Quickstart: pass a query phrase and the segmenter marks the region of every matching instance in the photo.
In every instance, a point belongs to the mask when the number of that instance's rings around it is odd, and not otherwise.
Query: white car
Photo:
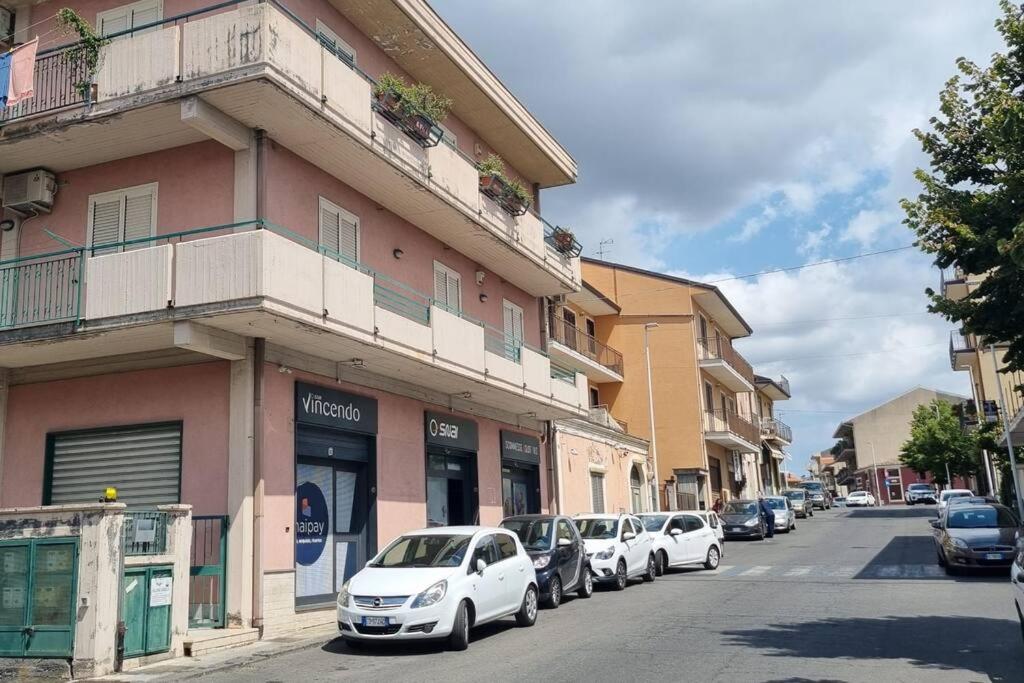
[[[583,540],[595,581],[611,584],[616,591],[624,589],[629,578],[642,577],[644,581],[651,582],[656,578],[656,567],[653,549],[653,539],[639,519],[631,515],[599,514],[584,514],[573,518]]]
[[[874,506],[876,502],[874,496],[870,492],[864,491],[854,491],[847,495],[845,503],[846,507],[861,507]]]
[[[941,517],[947,506],[951,498],[958,497],[971,497],[975,495],[972,491],[965,489],[947,489],[940,491],[937,503],[937,515]]]
[[[725,557],[725,538],[724,527],[716,512],[712,511],[698,510],[693,511],[686,511],[690,514],[694,514],[704,520],[712,529],[715,533],[718,540],[721,557]]]
[[[702,564],[706,569],[713,570],[718,567],[722,555],[716,532],[696,513],[646,513],[638,515],[648,532],[653,535],[653,549],[655,556],[656,575],[662,575],[666,568]]]
[[[1017,551],[1014,563],[1010,568],[1014,602],[1020,623],[1022,637],[1024,637],[1024,539],[1018,539],[1017,546]]]
[[[407,533],[394,540],[361,570],[343,585],[337,600],[337,620],[341,634],[348,642],[448,638],[450,649],[463,650],[469,645],[469,628],[514,614],[519,626],[533,626],[538,614],[538,595],[533,562],[514,533],[502,528],[463,526],[459,527],[435,527]]]

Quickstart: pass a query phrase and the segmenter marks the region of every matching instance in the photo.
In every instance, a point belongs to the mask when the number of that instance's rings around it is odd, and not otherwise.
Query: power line
[[[811,324],[825,322],[853,320],[860,320],[880,318],[893,318],[908,317],[920,315],[933,315],[926,311],[915,311],[915,312],[880,314],[860,316],[847,316],[827,318],[774,322],[768,322],[750,323],[752,327],[758,328],[769,326],[785,326],[803,324]]]
[[[729,277],[710,281],[705,284],[713,284],[740,279],[755,277],[768,274],[786,272],[824,265],[848,261],[915,248],[914,244],[889,249],[863,253],[844,257],[819,261],[797,266],[767,270],[754,273]]]

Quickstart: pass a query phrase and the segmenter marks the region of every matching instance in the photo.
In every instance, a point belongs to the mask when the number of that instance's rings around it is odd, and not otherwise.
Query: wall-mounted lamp
[[[487,302],[489,296],[485,293],[480,293],[479,298],[480,302],[483,303]]]
[[[475,274],[476,283],[478,286],[482,286],[485,276],[485,272],[481,270],[477,270]]]
[[[292,374],[292,370],[286,366],[284,365],[280,365],[278,369],[278,372],[282,374]]]
[[[0,229],[4,232],[8,232],[14,229],[16,222],[12,219],[7,219],[0,221]]]
[[[404,254],[403,250],[399,248],[395,248],[393,251],[393,255],[395,259],[400,259],[402,258]]]

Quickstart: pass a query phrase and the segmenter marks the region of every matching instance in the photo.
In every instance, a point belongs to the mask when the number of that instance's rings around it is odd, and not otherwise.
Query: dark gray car
[[[727,503],[719,514],[726,539],[746,538],[751,539],[763,539],[767,533],[765,521],[760,514],[757,501],[751,500],[732,500]]]
[[[814,507],[810,498],[805,490],[801,489],[784,490],[783,495],[789,499],[798,518],[805,518],[813,516]]]
[[[1016,542],[1022,532],[1019,520],[1009,508],[996,504],[965,504],[952,507],[939,519],[931,522],[934,532],[938,563],[945,568],[948,574],[955,574],[962,570],[988,568],[1009,568],[1013,562]]]

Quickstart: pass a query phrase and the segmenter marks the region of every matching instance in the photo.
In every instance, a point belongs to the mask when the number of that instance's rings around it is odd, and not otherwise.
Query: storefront
[[[375,399],[308,384],[297,381],[295,388],[295,606],[326,604],[333,601],[342,584],[360,569],[376,551],[376,459],[377,403]]]
[[[538,438],[531,436],[505,430],[501,430],[502,507],[504,516],[539,513],[541,509],[540,472],[540,443]]]
[[[470,525],[479,523],[479,489],[477,475],[477,457],[479,446],[478,426],[475,421],[454,416],[425,411],[426,478],[427,526]]]

